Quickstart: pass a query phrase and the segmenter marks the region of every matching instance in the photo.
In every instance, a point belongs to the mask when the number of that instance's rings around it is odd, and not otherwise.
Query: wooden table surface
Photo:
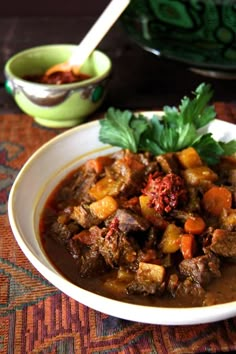
[[[118,21],[99,45],[99,48],[109,55],[113,62],[113,75],[108,96],[100,110],[104,110],[111,105],[118,108],[143,109],[161,109],[165,104],[172,105],[178,105],[182,97],[189,94],[200,83],[204,81],[212,84],[214,91],[214,101],[236,102],[236,81],[217,79],[202,76],[191,71],[190,68],[180,63],[173,62],[155,55],[142,49],[127,36],[121,25]],[[0,74],[0,113],[18,113],[19,111],[12,99],[6,92],[4,86],[4,65],[10,56],[24,49],[39,45],[55,43],[79,43],[90,27],[95,21],[96,17],[84,15],[83,17],[76,16],[56,17],[0,17],[0,65],[1,69]]]

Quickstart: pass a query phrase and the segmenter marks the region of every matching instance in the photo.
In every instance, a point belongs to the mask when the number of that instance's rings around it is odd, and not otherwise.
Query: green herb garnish
[[[144,151],[148,151],[155,155],[178,151],[183,149],[189,146],[193,146],[198,152],[202,159],[208,164],[216,164],[222,155],[230,155],[236,152],[236,141],[233,140],[227,143],[219,142],[214,139],[211,133],[200,134],[199,129],[205,126],[213,120],[216,116],[214,106],[210,106],[209,102],[213,96],[213,92],[210,85],[203,83],[193,92],[193,99],[186,97],[183,98],[178,108],[164,105],[162,117],[155,115],[150,119],[141,114],[137,115],[128,110],[122,111],[113,107],[109,108],[104,118],[100,122],[99,138],[101,142],[127,149],[135,153]]]

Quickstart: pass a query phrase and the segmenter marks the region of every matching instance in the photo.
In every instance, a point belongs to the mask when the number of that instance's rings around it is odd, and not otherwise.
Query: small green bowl
[[[13,96],[16,103],[23,112],[33,117],[36,122],[43,126],[63,128],[64,127],[71,127],[82,123],[87,117],[98,109],[106,96],[112,68],[112,63],[109,57],[100,51],[95,50],[81,68],[81,72],[88,74],[92,78],[77,82],[58,85],[41,84],[27,81],[22,78],[28,75],[42,75],[47,69],[55,64],[63,62],[67,60],[76,46],[68,44],[59,44],[57,45],[49,45],[34,47],[18,53],[10,58],[5,65],[4,72],[6,79],[5,85],[8,92]]]

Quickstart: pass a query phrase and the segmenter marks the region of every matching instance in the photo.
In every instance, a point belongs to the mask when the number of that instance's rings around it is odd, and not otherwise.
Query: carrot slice
[[[211,214],[216,216],[220,216],[220,215],[223,210],[223,209],[227,209],[231,208],[232,204],[232,195],[230,191],[227,188],[218,186],[214,186],[209,189],[209,190],[205,192],[203,196],[203,201],[202,199],[204,209]]]
[[[94,169],[97,174],[99,174],[103,171],[104,167],[111,165],[114,160],[114,159],[110,158],[112,157],[106,156],[99,156],[99,157],[87,161],[86,166],[87,169]]]
[[[190,216],[186,221],[184,225],[184,228],[185,232],[194,234],[195,235],[199,235],[205,230],[206,226],[205,222],[202,217],[198,216]]]
[[[193,258],[194,254],[196,250],[196,242],[195,237],[193,234],[189,233],[185,234],[184,233],[181,237],[180,245],[180,249],[184,259],[189,259]]]

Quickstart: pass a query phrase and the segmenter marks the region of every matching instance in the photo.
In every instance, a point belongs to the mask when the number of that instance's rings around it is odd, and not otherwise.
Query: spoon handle
[[[111,0],[103,12],[98,19],[94,24],[81,42],[77,47],[71,57],[69,61],[71,65],[80,67],[97,46],[100,42],[128,5],[130,2],[130,0]]]

